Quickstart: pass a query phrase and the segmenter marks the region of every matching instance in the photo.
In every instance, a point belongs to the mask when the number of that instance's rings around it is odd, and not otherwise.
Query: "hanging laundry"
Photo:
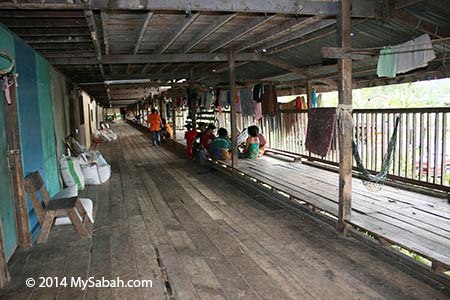
[[[255,110],[255,121],[257,121],[262,118],[262,106],[261,102],[256,102],[255,100],[256,105]]]
[[[401,44],[396,47],[398,52],[397,65],[397,74],[405,73],[418,68],[426,67],[428,64],[428,62],[436,58],[436,57],[431,40],[428,34],[424,34],[416,38],[411,41]]]
[[[240,98],[242,110],[242,114],[245,116],[247,116],[251,114],[250,111],[250,103],[251,97],[250,92],[251,94],[251,89],[247,88],[241,88],[239,94],[240,94]]]
[[[6,75],[4,75],[2,79],[3,83],[3,89],[2,87],[5,97],[5,99],[8,105],[11,105],[12,103],[11,97],[10,94],[10,86],[8,82],[8,76]]]
[[[312,95],[311,99],[312,97],[311,101],[312,99],[311,103],[312,101],[311,106],[312,108],[316,108],[317,106],[317,100],[316,91],[314,87],[312,90]]]
[[[323,106],[322,101],[322,94],[318,94],[320,95],[317,95],[317,107],[321,107]]]
[[[278,106],[276,92],[276,86],[275,86],[271,84],[269,85],[264,86],[263,90],[264,90],[261,103],[262,103],[262,113],[265,114],[277,114],[278,110]]]
[[[249,111],[249,115],[254,115],[256,112],[257,106],[257,102],[255,100],[251,99],[250,100]]]
[[[378,58],[377,69],[377,76],[380,77],[387,77],[392,78],[396,77],[397,69],[397,59],[398,55],[397,52],[397,48],[387,47],[385,48],[380,50],[379,59]]]
[[[242,113],[242,107],[241,102],[240,91],[238,90],[236,94],[237,94],[236,97],[236,112],[238,113]]]
[[[207,109],[211,109],[212,105],[213,106],[215,98],[214,97],[214,91],[209,91],[205,93],[205,108]]]
[[[330,149],[332,143],[336,121],[336,108],[319,108],[308,110],[308,121],[307,130],[306,145],[306,150],[318,155],[325,157],[328,153]]]
[[[263,93],[263,85],[261,84],[255,84],[253,88],[253,100],[255,100],[257,102],[261,102]]]
[[[301,99],[305,97],[301,96],[297,96],[295,100],[296,104],[295,105],[298,110],[302,110],[303,108],[303,101],[305,100]]]

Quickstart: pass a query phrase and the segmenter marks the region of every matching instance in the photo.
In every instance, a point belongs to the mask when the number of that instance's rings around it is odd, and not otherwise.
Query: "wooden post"
[[[189,115],[191,116],[192,124],[193,128],[195,129],[197,125],[196,120],[196,114],[197,110],[196,106],[195,99],[192,98],[192,92],[194,89],[194,72],[192,68],[189,72],[189,88],[188,103]]]
[[[21,157],[21,150],[19,124],[18,107],[16,89],[16,82],[13,78],[13,83],[10,88],[11,101],[11,105],[5,105],[6,125],[8,148],[8,156],[10,167],[10,171],[12,190],[12,194],[14,202],[17,234],[19,247],[27,248],[32,246],[31,236],[28,215],[27,203],[24,188],[23,169]]]
[[[176,140],[177,140],[177,132],[176,125],[177,127],[176,120],[176,102],[174,98],[172,98],[172,125],[173,139]]]
[[[231,100],[231,129],[232,151],[232,169],[236,168],[238,165],[238,160],[237,137],[237,127],[236,104],[237,95],[236,84],[235,60],[235,50],[231,48],[229,50],[229,73]]]
[[[338,60],[339,96],[339,108],[344,110],[342,123],[344,128],[339,128],[339,205],[337,231],[345,235],[346,222],[351,220],[352,183],[352,150],[351,146],[352,140],[352,122],[351,118],[352,106],[352,63],[351,58],[342,58]],[[338,16],[338,44],[343,50],[351,48],[351,0],[342,0],[340,12]]]

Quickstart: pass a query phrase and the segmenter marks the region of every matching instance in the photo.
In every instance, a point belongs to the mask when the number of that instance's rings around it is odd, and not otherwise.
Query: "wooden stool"
[[[24,182],[26,191],[29,195],[30,199],[36,215],[41,226],[41,232],[36,243],[44,243],[48,238],[48,236],[56,218],[67,216],[82,239],[91,238],[85,226],[86,221],[87,222],[91,223],[84,208],[79,199],[78,196],[68,198],[50,199],[48,192],[45,187],[43,180],[38,171],[35,171],[26,176]],[[44,200],[44,207],[37,195],[38,190]]]

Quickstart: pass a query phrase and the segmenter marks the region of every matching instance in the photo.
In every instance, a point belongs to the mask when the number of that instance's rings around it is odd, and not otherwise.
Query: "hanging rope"
[[[14,59],[5,51],[1,51],[0,49],[0,57],[6,58],[10,63],[10,66],[4,69],[0,69],[0,75],[5,75],[11,73],[14,67],[15,63]]]
[[[394,130],[391,137],[389,142],[387,151],[383,159],[381,168],[380,172],[373,176],[364,166],[361,158],[358,151],[356,142],[353,138],[352,142],[352,149],[353,155],[357,164],[358,169],[363,183],[369,191],[374,191],[376,192],[381,190],[391,165],[393,158],[393,152],[394,154],[397,138],[398,128],[400,117],[397,115]]]

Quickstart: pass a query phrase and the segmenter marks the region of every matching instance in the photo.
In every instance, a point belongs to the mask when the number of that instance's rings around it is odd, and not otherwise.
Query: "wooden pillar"
[[[177,127],[176,120],[176,102],[175,98],[172,98],[172,125],[173,139],[176,140],[177,140],[177,132],[176,125]]]
[[[231,97],[231,130],[232,152],[232,168],[236,168],[238,165],[238,160],[237,137],[237,125],[236,102],[237,97],[236,80],[235,59],[236,55],[234,49],[230,48],[229,51],[229,78],[230,82],[229,82]]]
[[[8,143],[8,158],[10,166],[10,171],[12,190],[12,194],[14,202],[17,234],[19,247],[27,248],[32,246],[31,236],[28,215],[28,209],[24,187],[23,170],[21,154],[21,150],[19,124],[18,107],[16,89],[16,83],[14,79],[10,89],[11,101],[10,105],[6,104],[5,107],[7,139]]]
[[[352,140],[352,122],[351,118],[352,106],[352,62],[350,58],[343,58],[338,60],[339,96],[339,108],[345,112],[341,115],[343,119],[339,121],[344,127],[339,129],[339,205],[337,230],[341,233],[345,234],[346,225],[346,221],[350,221],[351,217],[352,185],[352,150],[351,146]],[[338,44],[343,50],[351,48],[351,0],[341,0],[341,9],[338,18]]]

